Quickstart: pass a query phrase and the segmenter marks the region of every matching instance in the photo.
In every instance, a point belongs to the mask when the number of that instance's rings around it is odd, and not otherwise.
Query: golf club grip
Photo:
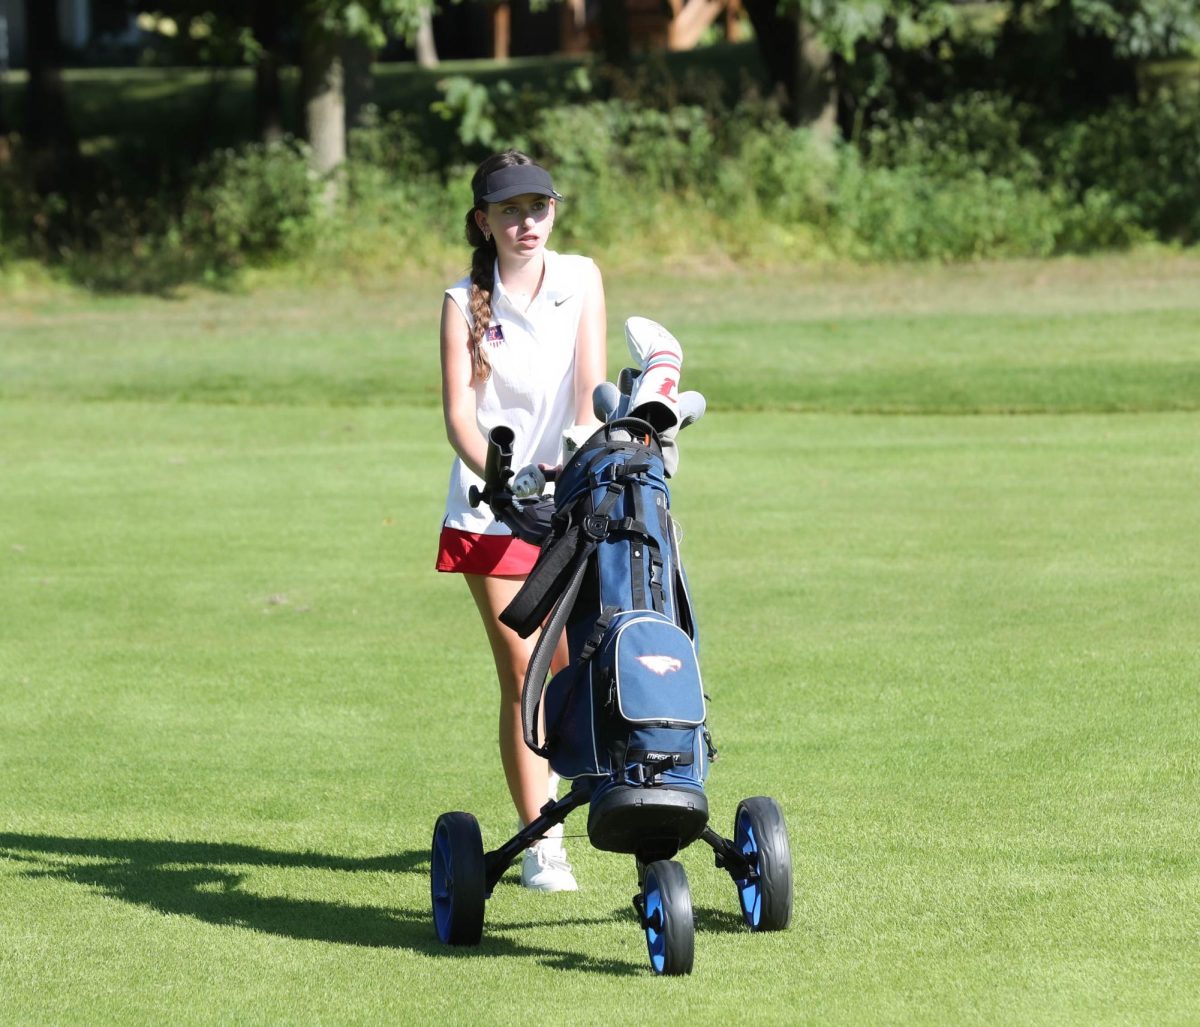
[[[488,436],[488,445],[484,471],[484,479],[485,493],[489,496],[504,485],[511,470],[512,452],[515,435],[511,428],[502,425],[492,428]]]

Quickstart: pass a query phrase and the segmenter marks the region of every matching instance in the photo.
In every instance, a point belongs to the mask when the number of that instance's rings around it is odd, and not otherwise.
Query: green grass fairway
[[[792,929],[759,937],[743,930],[732,885],[701,844],[683,852],[698,918],[694,975],[655,980],[629,900],[636,888],[632,860],[568,842],[583,890],[573,895],[529,895],[508,875],[488,903],[483,945],[465,952],[438,945],[429,918],[428,843],[438,813],[473,811],[493,847],[514,828],[494,746],[494,672],[464,586],[431,570],[448,460],[436,399],[436,291],[428,280],[323,292],[276,285],[248,294],[129,300],[26,291],[0,304],[0,1014],[11,1024],[470,1024],[636,1020],[842,1024],[1187,1024],[1200,1011],[1200,544],[1200,292],[1196,257],[1151,257],[954,269],[801,274],[783,291],[778,274],[610,276],[611,367],[621,367],[620,319],[635,312],[662,319],[686,345],[685,385],[707,390],[712,412],[687,435],[673,497],[702,630],[701,661],[719,755],[708,789],[716,827],[727,832],[740,797],[773,794],[788,815],[797,890]]]

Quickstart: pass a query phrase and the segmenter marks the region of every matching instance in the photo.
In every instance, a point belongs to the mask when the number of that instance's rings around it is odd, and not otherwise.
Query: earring
[[[491,239],[491,235],[490,231],[484,230],[483,234],[484,236],[485,242],[489,242]]]

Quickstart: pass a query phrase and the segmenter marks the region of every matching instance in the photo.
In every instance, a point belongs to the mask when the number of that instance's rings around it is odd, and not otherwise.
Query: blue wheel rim
[[[439,827],[435,834],[431,867],[431,881],[432,901],[435,926],[439,939],[446,942],[449,937],[453,910],[453,863],[450,843],[444,828]]]
[[[745,920],[751,928],[759,926],[762,914],[762,889],[758,879],[734,879],[738,889],[739,899]],[[738,813],[734,842],[737,849],[748,861],[755,870],[759,870],[759,847],[750,818],[744,810]]]
[[[665,917],[660,889],[656,878],[652,875],[647,877],[644,896],[646,925],[646,935],[649,958],[655,973],[662,974],[665,966],[666,956]]]

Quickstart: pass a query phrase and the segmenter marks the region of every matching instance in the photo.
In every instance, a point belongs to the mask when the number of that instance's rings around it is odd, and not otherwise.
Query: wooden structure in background
[[[738,19],[741,12],[740,0],[669,0],[672,14],[668,26],[667,45],[670,50],[687,50],[695,47],[709,27],[719,18],[724,17],[724,35],[727,42],[737,42],[739,38]]]
[[[638,50],[668,49],[685,50],[696,47],[708,28],[720,18],[724,18],[724,38],[735,43],[739,38],[738,20],[741,14],[741,0],[625,0],[631,45]],[[595,48],[598,27],[589,20],[586,0],[561,0],[560,52],[570,54],[585,53]],[[491,4],[492,56],[498,60],[508,59],[511,49],[511,8],[509,0],[497,0]]]

